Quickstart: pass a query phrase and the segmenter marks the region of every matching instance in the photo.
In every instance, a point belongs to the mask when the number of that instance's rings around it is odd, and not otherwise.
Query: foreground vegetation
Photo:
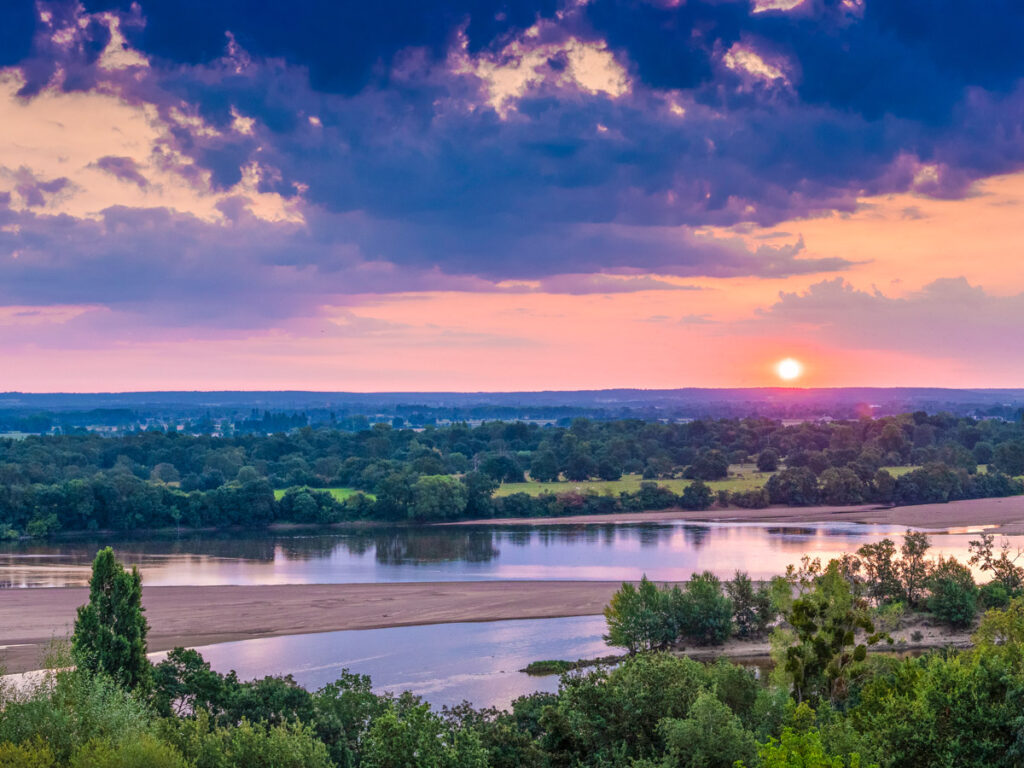
[[[552,516],[671,508],[705,509],[713,504],[758,508],[774,504],[798,506],[817,504],[913,504],[1024,493],[1024,431],[1022,424],[916,413],[897,417],[787,426],[764,418],[664,424],[634,420],[595,422],[579,418],[568,428],[497,422],[413,431],[380,424],[356,432],[308,428],[267,436],[210,437],[150,431],[109,438],[88,434],[0,440],[0,537],[43,536],[61,531],[122,530],[174,527],[261,526],[276,522],[324,524],[352,520],[420,522],[512,516]],[[742,478],[728,468],[743,464]]]
[[[651,627],[641,630],[642,645],[616,666],[564,674],[558,692],[522,697],[506,711],[459,706],[436,711],[412,694],[375,694],[367,677],[344,672],[337,681],[311,693],[284,676],[244,682],[212,670],[197,652],[175,648],[164,661],[152,666],[144,655],[146,630],[138,573],[124,571],[108,549],[96,555],[89,603],[79,611],[69,659],[56,659],[58,670],[23,690],[5,688],[0,696],[0,766],[152,768],[486,768],[593,766],[597,768],[894,768],[898,766],[1015,767],[1024,762],[1019,703],[1024,699],[1024,598],[1020,597],[1022,572],[1011,553],[995,549],[986,536],[971,545],[976,564],[994,575],[1003,607],[988,609],[974,633],[974,648],[903,659],[869,652],[884,645],[885,633],[873,625],[881,610],[903,600],[920,602],[944,620],[963,620],[950,606],[964,605],[964,593],[982,600],[976,586],[950,561],[927,561],[927,539],[912,534],[894,557],[895,543],[886,541],[824,566],[808,563],[761,590],[737,578],[724,593],[700,578],[680,596],[645,583],[636,593],[656,602],[622,625],[635,598],[620,598],[608,608],[611,634],[667,613],[661,600],[679,604],[687,631],[704,640],[719,639],[723,630],[766,632],[759,606],[767,605],[767,624],[775,623],[777,665],[769,681],[724,660],[709,665],[655,650],[665,644],[665,636]],[[753,592],[751,614],[740,608]]]

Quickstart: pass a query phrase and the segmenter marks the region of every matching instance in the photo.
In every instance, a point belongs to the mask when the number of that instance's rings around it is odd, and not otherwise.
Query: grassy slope
[[[599,493],[609,492],[615,495],[624,491],[638,491],[642,480],[640,474],[623,475],[620,480],[614,481],[595,480],[579,482],[560,481],[553,483],[543,483],[530,481],[521,483],[503,483],[496,492],[495,496],[505,496],[519,492],[535,495],[545,492],[558,493],[593,490]],[[744,491],[762,487],[773,473],[757,471],[754,464],[731,465],[728,479],[707,483],[713,490]],[[667,487],[677,494],[693,481],[683,479],[660,479],[655,481],[658,485]],[[893,476],[903,475],[917,467],[884,467]]]
[[[343,501],[348,498],[360,492],[359,490],[351,488],[339,487],[335,488],[314,489],[314,490],[330,492],[332,496],[339,501]],[[274,493],[275,499],[280,500],[284,495],[287,489],[275,489]],[[372,494],[367,493],[366,496],[372,499],[376,497]]]

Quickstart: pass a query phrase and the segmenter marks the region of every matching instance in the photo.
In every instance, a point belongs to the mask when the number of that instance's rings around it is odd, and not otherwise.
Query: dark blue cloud
[[[223,55],[229,32],[246,51],[259,57],[278,57],[307,69],[314,89],[338,93],[355,93],[373,80],[386,81],[392,56],[409,47],[423,47],[436,58],[443,57],[457,30],[464,26],[472,50],[480,50],[502,36],[531,25],[538,16],[551,16],[558,4],[553,0],[447,0],[440,2],[397,0],[348,1],[330,0],[304,0],[297,2],[237,0],[141,0],[139,5],[146,24],[126,28],[131,42],[144,52],[173,63],[206,64]],[[129,12],[137,0],[86,0],[86,9]]]
[[[35,33],[38,15],[33,0],[5,0],[0,6],[0,66],[10,66],[18,63],[29,55]]]

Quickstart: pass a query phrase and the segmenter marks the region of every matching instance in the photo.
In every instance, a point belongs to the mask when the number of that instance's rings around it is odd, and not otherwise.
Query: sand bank
[[[457,622],[560,617],[599,614],[622,582],[524,581],[500,582],[478,582],[243,586],[145,587],[143,600],[150,625],[149,644],[150,651],[263,637],[306,633]],[[0,590],[0,662],[9,674],[39,668],[42,655],[51,638],[69,636],[78,607],[89,599],[87,588],[57,588],[49,589]]]
[[[600,524],[674,521],[723,522],[762,522],[785,523],[847,522],[897,525],[937,529],[959,529],[986,526],[999,526],[1001,532],[1011,534],[1024,533],[1024,495],[1001,498],[964,500],[946,503],[893,507],[880,507],[876,505],[795,507],[771,507],[764,509],[717,508],[696,512],[676,508],[658,511],[534,518],[501,518],[447,523],[442,525],[507,525]]]

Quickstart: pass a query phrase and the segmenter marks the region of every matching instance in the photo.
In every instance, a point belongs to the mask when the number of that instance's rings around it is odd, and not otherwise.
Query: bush
[[[1005,608],[1010,604],[1011,597],[1005,586],[1000,581],[993,581],[984,585],[979,589],[978,594],[979,599],[983,608],[988,609],[998,608],[1001,609]]]
[[[969,569],[954,559],[940,559],[933,572],[930,582],[931,596],[928,601],[928,610],[941,620],[955,627],[966,627],[972,623],[977,611],[978,590]]]
[[[169,745],[160,741],[148,734],[143,734],[138,737],[117,743],[91,741],[76,752],[70,763],[71,768],[186,768],[186,763],[182,755]]]
[[[9,742],[0,744],[0,768],[55,768],[56,762],[52,751],[41,739],[35,738],[31,742],[17,745]]]

